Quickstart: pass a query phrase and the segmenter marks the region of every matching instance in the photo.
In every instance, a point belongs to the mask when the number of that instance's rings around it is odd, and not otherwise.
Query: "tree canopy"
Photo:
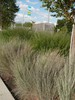
[[[64,17],[68,20],[72,20],[70,21],[74,22],[74,18],[73,17],[75,14],[75,0],[39,0],[42,1],[42,5],[43,7],[47,7],[47,9],[51,10],[49,11],[53,13],[53,16],[59,17],[63,16]]]
[[[64,26],[66,26],[68,34],[69,33],[73,32],[72,31],[72,24],[74,24],[70,21],[65,20],[67,19],[61,19],[63,20],[58,19],[60,20],[57,20],[57,24],[55,28],[56,33],[57,32],[59,28],[60,31]]]
[[[14,19],[16,15],[14,14],[19,11],[19,8],[20,7],[16,6],[16,0],[0,0],[0,23],[2,27],[3,28],[9,26],[13,21],[14,23]]]

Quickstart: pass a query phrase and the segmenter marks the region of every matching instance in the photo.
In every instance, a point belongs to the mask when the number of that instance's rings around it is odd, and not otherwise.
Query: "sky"
[[[49,23],[51,23],[56,24],[57,22],[57,18],[51,16],[51,13],[48,12],[48,10],[45,10],[47,9],[42,7],[42,2],[39,1],[41,0],[17,0],[16,5],[18,5],[20,9],[18,13],[16,13],[15,22],[20,23],[30,22],[34,21],[35,23],[39,23],[44,22],[42,23],[48,22],[48,14],[49,16]],[[30,6],[31,15],[29,17],[28,13],[28,10]]]

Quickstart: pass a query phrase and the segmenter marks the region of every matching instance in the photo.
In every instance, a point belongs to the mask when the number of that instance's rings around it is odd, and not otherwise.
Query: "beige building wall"
[[[39,23],[37,24],[33,24],[33,25],[32,29],[36,31],[45,31],[54,32],[54,24],[46,23]]]

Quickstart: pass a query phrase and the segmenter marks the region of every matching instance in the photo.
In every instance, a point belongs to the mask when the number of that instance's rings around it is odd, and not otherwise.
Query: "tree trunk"
[[[75,15],[74,18],[74,22],[72,30],[71,39],[70,46],[69,59],[69,63],[70,65],[74,64],[75,58]]]

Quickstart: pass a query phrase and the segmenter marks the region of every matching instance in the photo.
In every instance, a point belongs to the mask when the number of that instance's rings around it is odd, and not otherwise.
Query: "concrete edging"
[[[5,84],[4,83],[0,77],[0,100],[15,100],[10,92],[7,88]]]

